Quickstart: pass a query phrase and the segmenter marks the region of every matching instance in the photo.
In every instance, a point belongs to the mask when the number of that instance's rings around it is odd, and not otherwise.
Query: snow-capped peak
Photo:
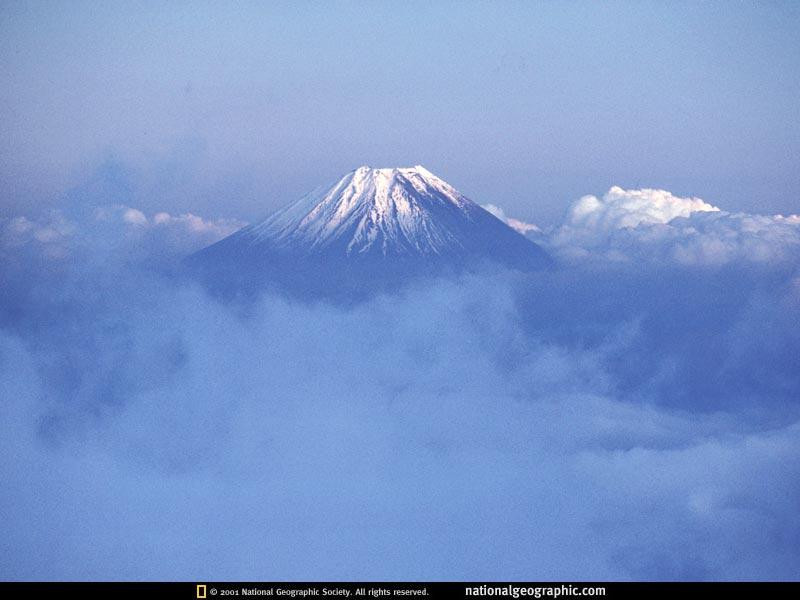
[[[277,247],[301,246],[310,250],[321,250],[331,246],[344,246],[347,254],[373,252],[382,254],[399,253],[438,253],[459,242],[446,225],[458,213],[469,220],[474,211],[481,209],[448,184],[423,167],[418,166],[401,168],[383,168],[359,167],[331,185],[319,188],[251,228],[249,234],[253,243],[268,241]]]
[[[486,262],[500,263],[521,270],[537,269],[549,263],[549,257],[537,246],[425,168],[418,165],[413,167],[389,168],[358,167],[330,185],[320,187],[261,222],[245,228],[199,253],[197,260],[219,276],[245,272],[255,280],[274,278],[294,287],[300,279],[313,287],[337,287],[342,277],[362,285],[364,281],[387,280],[425,273],[451,272]]]

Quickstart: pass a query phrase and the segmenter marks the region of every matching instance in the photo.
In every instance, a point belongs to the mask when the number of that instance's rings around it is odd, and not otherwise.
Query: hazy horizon
[[[612,186],[667,189],[681,196],[697,196],[733,211],[786,214],[797,207],[800,177],[794,163],[800,152],[800,40],[800,8],[795,2],[745,3],[642,3],[411,2],[399,7],[390,2],[238,3],[224,7],[210,3],[4,2],[0,7],[0,184],[4,190],[0,216],[31,215],[75,200],[75,191],[103,184],[105,193],[133,197],[136,208],[254,220],[361,165],[384,166],[424,165],[480,204],[496,204],[523,219],[547,225],[558,223],[571,203],[585,194],[602,194]]]

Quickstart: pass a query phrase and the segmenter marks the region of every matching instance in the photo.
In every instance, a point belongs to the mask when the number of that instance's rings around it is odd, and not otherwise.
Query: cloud
[[[604,231],[637,226],[641,224],[668,223],[677,217],[687,217],[696,212],[706,212],[720,210],[698,198],[683,198],[675,196],[664,190],[650,189],[626,190],[614,185],[601,199],[591,195],[584,196],[571,207],[566,223],[571,226]]]
[[[525,333],[526,310],[518,308],[505,277],[479,278],[410,289],[403,296],[378,298],[352,309],[303,305],[268,296],[245,310],[218,304],[198,289],[124,277],[97,299],[64,291],[51,310],[63,319],[38,319],[44,329],[0,337],[1,393],[12,401],[3,405],[2,465],[4,492],[0,507],[8,523],[2,540],[5,578],[247,578],[268,569],[276,579],[529,579],[532,563],[542,578],[790,578],[796,575],[798,522],[792,499],[798,490],[797,423],[788,412],[766,429],[752,415],[679,410],[655,406],[645,397],[617,398],[615,375],[604,366],[610,348],[574,348]]]
[[[540,228],[535,224],[526,222],[513,218],[507,217],[503,209],[493,204],[486,204],[481,206],[487,211],[516,231],[523,235],[525,235],[530,232],[541,232]]]
[[[59,212],[52,212],[44,219],[40,221],[31,220],[23,216],[8,219],[3,223],[2,234],[4,245],[13,246],[23,245],[31,241],[47,244],[70,237],[75,232],[75,225],[67,220]]]
[[[150,217],[138,209],[120,205],[110,205],[95,208],[90,217],[83,220],[67,217],[62,211],[50,211],[36,219],[23,216],[0,220],[0,251],[7,263],[17,260],[23,251],[44,255],[54,259],[62,259],[82,253],[95,252],[99,255],[108,253],[110,248],[115,248],[121,253],[132,253],[141,256],[179,258],[220,240],[246,224],[236,219],[206,219],[190,213],[174,216],[161,211]]]
[[[800,382],[795,360],[800,351],[800,274],[792,264],[743,256],[744,240],[790,251],[797,220],[707,211],[579,239],[598,258],[615,251],[629,256],[611,265],[598,259],[563,262],[558,269],[529,276],[502,272],[410,284],[398,294],[378,296],[352,306],[296,302],[274,295],[221,302],[164,266],[238,223],[107,205],[81,220],[54,213],[40,219],[10,219],[0,229],[3,284],[0,305],[0,512],[6,525],[0,544],[0,575],[5,579],[253,579],[268,571],[274,579],[531,579],[607,579],[793,579],[800,564],[800,524],[795,500],[800,492]],[[737,240],[723,268],[706,269],[673,253],[692,236]]]
[[[791,261],[800,256],[800,216],[792,215],[786,217],[779,215],[772,216],[727,213],[713,216],[697,216],[673,224],[675,231],[668,232],[672,235],[671,250],[672,255],[677,261],[688,264],[724,264],[737,260],[764,263],[775,261]]]
[[[620,229],[606,230],[566,225],[552,231],[545,242],[551,251],[570,261],[592,260],[616,262],[629,260],[673,264],[720,266],[737,262],[764,264],[772,262],[790,263],[800,257],[800,217],[793,215],[786,217],[779,215],[770,216],[719,212],[696,212],[687,217],[676,217],[667,223],[645,224]]]
[[[545,232],[528,231],[528,235],[564,261],[575,264],[590,261],[606,264],[626,262],[649,262],[664,265],[675,264],[718,267],[739,262],[764,265],[777,262],[789,264],[800,259],[800,215],[764,215],[727,212],[698,198],[680,198],[667,191],[650,189],[627,190],[614,186],[600,199],[594,196],[584,196],[571,206],[563,223]],[[501,208],[494,209],[506,218]]]
[[[148,224],[148,220],[146,216],[140,211],[136,209],[130,208],[126,208],[123,213],[123,221],[129,224],[136,225],[140,225],[144,226]]]

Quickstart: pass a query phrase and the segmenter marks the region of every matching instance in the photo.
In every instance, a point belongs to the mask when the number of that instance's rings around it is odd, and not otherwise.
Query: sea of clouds
[[[143,212],[128,206],[97,206],[78,215],[57,212],[0,221],[0,579],[460,580],[683,579],[796,579],[800,566],[800,217],[730,214],[698,198],[679,198],[665,191],[613,188],[605,196],[580,198],[559,226],[544,229],[510,218],[497,206],[491,212],[541,244],[558,260],[556,269],[531,275],[497,272],[468,275],[459,280],[412,283],[401,292],[349,306],[295,301],[276,296],[220,301],[182,273],[180,259],[242,226],[237,220]]]

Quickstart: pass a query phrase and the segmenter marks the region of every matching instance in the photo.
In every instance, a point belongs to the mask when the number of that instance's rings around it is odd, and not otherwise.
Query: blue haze
[[[795,579],[798,571],[799,418],[800,231],[788,236],[779,221],[759,236],[774,257],[766,262],[733,255],[726,263],[687,263],[668,258],[653,261],[652,229],[632,229],[627,261],[577,260],[527,276],[498,269],[453,279],[408,281],[401,291],[350,304],[290,300],[274,294],[219,301],[179,273],[180,258],[205,241],[187,242],[183,221],[148,225],[128,209],[104,210],[101,219],[6,222],[0,238],[3,292],[0,298],[0,510],[5,526],[0,545],[0,576],[7,579]]]
[[[503,206],[523,218],[546,224],[558,222],[566,204],[580,195],[616,186],[657,187],[706,198],[735,211],[784,213],[796,207],[800,148],[800,40],[800,9],[795,2],[736,3],[578,2],[407,2],[264,3],[210,3],[5,2],[0,7],[0,173],[3,217],[61,204],[64,192],[104,164],[120,162],[129,170],[141,208],[190,210],[253,220],[361,163],[377,167],[424,164],[472,197]]]
[[[0,519],[0,579],[336,580],[797,579],[800,572],[800,219],[758,215],[798,212],[798,10],[795,4],[516,3],[354,4],[241,4],[224,10],[209,4],[4,3],[0,9]],[[376,166],[423,164],[480,203],[495,203],[512,215],[554,226],[534,236],[557,262],[552,269],[528,275],[497,268],[455,278],[401,281],[402,290],[347,305],[272,295],[219,300],[181,270],[182,259],[275,208],[365,162]],[[577,196],[606,190],[611,183],[699,196],[723,209],[597,233],[560,216]]]

